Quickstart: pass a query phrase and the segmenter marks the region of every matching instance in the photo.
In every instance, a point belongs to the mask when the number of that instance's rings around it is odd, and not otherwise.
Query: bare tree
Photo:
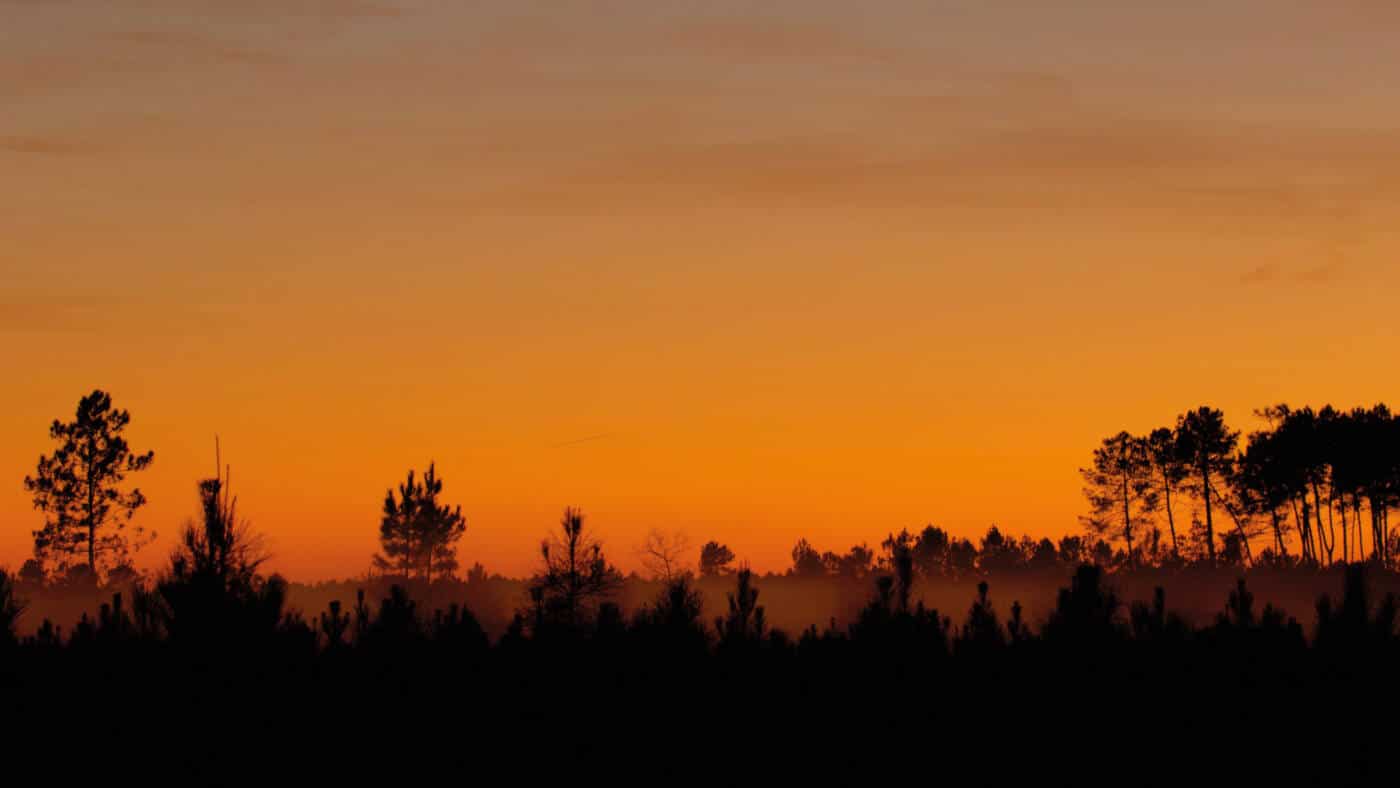
[[[684,555],[689,551],[690,543],[688,536],[681,531],[667,532],[654,527],[648,533],[644,541],[636,550],[644,568],[655,578],[669,583],[678,578],[689,574],[689,570],[685,568]]]

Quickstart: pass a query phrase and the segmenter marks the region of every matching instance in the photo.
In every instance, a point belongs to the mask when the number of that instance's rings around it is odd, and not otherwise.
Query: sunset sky
[[[1400,5],[1378,0],[768,2],[445,0],[0,0],[0,344],[5,380],[0,418],[0,564],[19,565],[40,522],[21,483],[50,445],[46,426],[96,387],[132,411],[131,443],[157,456],[139,482],[152,501],[140,520],[163,535],[139,562],[154,567],[196,505],[195,480],[212,473],[217,432],[244,512],[271,540],[275,568],[301,580],[361,574],[374,550],[384,489],[433,459],[469,522],[460,557],[512,575],[532,569],[538,543],[566,504],[584,507],[619,565],[636,567],[634,548],[652,526],[725,542],[760,569],[780,569],[799,535],[832,550],[931,522],[972,537],[990,525],[1039,536],[1074,532],[1083,507],[1077,469],[1104,435],[1168,424],[1184,409],[1209,402],[1248,431],[1252,409],[1280,401],[1348,406],[1400,400],[1400,100]]]

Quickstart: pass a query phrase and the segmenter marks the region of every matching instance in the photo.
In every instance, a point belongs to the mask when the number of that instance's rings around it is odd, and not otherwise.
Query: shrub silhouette
[[[1102,567],[1087,564],[1081,566],[1074,574],[1069,588],[1060,590],[1055,608],[1045,626],[1044,637],[1047,642],[1087,646],[1091,644],[1120,640],[1126,633],[1118,617],[1121,604],[1117,595],[1106,587]]]
[[[747,567],[743,567],[735,574],[735,589],[727,594],[728,613],[715,619],[715,627],[721,649],[728,649],[757,644],[764,639],[766,623],[764,606],[758,605],[759,591],[753,584],[753,572]]]

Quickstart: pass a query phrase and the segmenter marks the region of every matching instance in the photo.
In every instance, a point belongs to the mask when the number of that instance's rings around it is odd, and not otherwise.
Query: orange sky
[[[1222,0],[1171,4],[978,0],[842,3],[815,0],[754,3],[296,0],[0,0],[0,356],[7,371],[0,420],[0,542],[0,563],[19,564],[39,523],[20,482],[48,445],[45,426],[97,386],[133,412],[132,443],[156,451],[143,521],[168,537],[195,508],[194,480],[211,472],[213,434],[221,435],[243,509],[271,539],[277,569],[307,580],[362,572],[373,550],[383,489],[433,458],[470,521],[461,557],[510,574],[529,571],[537,542],[568,503],[583,506],[623,567],[650,526],[723,540],[761,569],[781,567],[798,535],[832,549],[931,521],[970,536],[994,522],[1018,534],[1074,531],[1082,506],[1076,469],[1103,435],[1167,424],[1181,410],[1208,401],[1249,429],[1251,409],[1281,400],[1348,405],[1400,400],[1396,355],[1400,192],[1400,11],[1385,1]],[[149,566],[169,549],[166,539],[142,557]]]

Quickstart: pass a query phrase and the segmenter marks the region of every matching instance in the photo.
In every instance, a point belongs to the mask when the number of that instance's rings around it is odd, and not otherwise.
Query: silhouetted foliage
[[[66,780],[112,779],[137,754],[159,747],[161,759],[143,781],[230,784],[281,781],[406,783],[479,778],[490,766],[523,770],[530,782],[602,780],[611,784],[864,784],[875,780],[1084,785],[1103,783],[1356,784],[1389,779],[1387,726],[1355,721],[1400,699],[1390,675],[1397,651],[1397,574],[1385,512],[1395,505],[1397,466],[1389,411],[1313,412],[1277,406],[1240,453],[1213,451],[1204,473],[1192,442],[1233,432],[1206,413],[1142,440],[1141,498],[1099,538],[1032,539],[993,525],[979,539],[955,538],[935,526],[889,534],[876,553],[862,543],[841,553],[798,541],[791,571],[758,578],[745,566],[723,577],[733,552],[711,541],[694,578],[678,562],[623,580],[576,509],[566,510],[535,578],[517,582],[474,566],[462,580],[407,562],[402,575],[295,587],[261,573],[265,555],[230,491],[227,468],[198,484],[200,509],[154,586],[112,564],[101,579],[84,562],[50,574],[36,560],[19,581],[0,571],[0,683],[15,730],[7,741],[22,765],[38,764]],[[26,611],[20,636],[21,597],[72,596],[89,605],[58,623]],[[1305,611],[1316,602],[1312,638],[1284,610]],[[1212,535],[1207,501],[1235,525]],[[1175,534],[1176,515],[1202,522],[1197,536]],[[719,736],[724,744],[713,756],[696,756],[695,743]],[[967,610],[956,625],[936,608]],[[1268,536],[1270,547],[1252,552],[1249,539]],[[1165,523],[1144,502],[1160,496]]]
[[[541,550],[544,567],[531,581],[529,587],[534,622],[537,627],[554,625],[573,630],[589,623],[603,601],[620,587],[622,576],[604,557],[602,543],[587,533],[584,514],[576,508],[566,508],[560,522],[560,533],[542,543]]]
[[[753,584],[753,573],[746,566],[735,573],[735,590],[727,595],[728,615],[716,618],[715,625],[721,647],[731,648],[760,642],[764,638],[766,624],[764,607],[757,604],[760,592]]]
[[[179,545],[171,556],[168,570],[155,582],[162,624],[171,637],[200,643],[247,642],[269,638],[293,624],[286,615],[287,582],[275,575],[265,578],[257,571],[266,558],[260,539],[248,522],[237,517],[237,502],[229,487],[231,475],[225,468],[221,475],[199,482],[200,521],[187,523]]]
[[[714,541],[709,541],[702,548],[699,561],[699,572],[702,577],[708,577],[726,574],[730,572],[729,566],[735,561],[735,555],[729,547]]]
[[[1087,564],[1080,567],[1073,576],[1070,587],[1059,592],[1056,606],[1045,626],[1044,635],[1047,641],[1065,643],[1077,647],[1085,647],[1122,638],[1126,634],[1119,616],[1121,603],[1116,594],[1106,586],[1103,568]]]
[[[375,566],[381,570],[394,572],[405,581],[416,578],[431,584],[436,573],[448,576],[457,570],[456,544],[465,532],[466,522],[459,505],[455,508],[438,502],[444,486],[437,474],[433,463],[419,479],[411,469],[404,483],[399,485],[397,498],[392,488],[386,493],[380,527],[381,554],[374,556]]]
[[[1106,534],[1124,543],[1129,566],[1135,566],[1141,545],[1134,544],[1135,526],[1143,526],[1147,518],[1158,510],[1159,502],[1150,441],[1122,432],[1103,441],[1103,445],[1094,452],[1092,465],[1079,471],[1087,484],[1084,491],[1091,507],[1091,514],[1083,520],[1092,532],[1101,536]]]
[[[134,453],[122,434],[131,421],[128,411],[113,409],[111,395],[97,389],[80,400],[73,422],[54,421],[48,433],[59,444],[52,454],[40,456],[34,476],[25,476],[24,485],[33,497],[34,506],[46,513],[45,527],[34,533],[36,554],[42,559],[54,557],[63,570],[74,555],[85,555],[87,570],[94,575],[99,571],[99,558],[116,564],[125,563],[132,548],[141,546],[142,528],[131,523],[134,514],[147,503],[139,488],[121,489],[127,475],[147,469],[153,461],[154,452]],[[138,537],[134,545],[127,537],[125,531],[129,525]]]
[[[1188,479],[1188,487],[1202,504],[1204,511],[1204,541],[1208,562],[1214,565],[1216,557],[1214,518],[1215,504],[1220,498],[1219,484],[1229,479],[1233,471],[1234,453],[1240,433],[1231,430],[1225,425],[1224,413],[1206,406],[1179,416],[1176,430],[1178,453],[1184,463],[1193,470]]]
[[[819,552],[804,538],[799,540],[792,549],[792,574],[801,577],[819,577],[826,574],[827,566]]]
[[[11,647],[17,643],[17,623],[24,610],[24,604],[17,598],[15,582],[6,571],[0,569],[0,648],[6,648]]]

